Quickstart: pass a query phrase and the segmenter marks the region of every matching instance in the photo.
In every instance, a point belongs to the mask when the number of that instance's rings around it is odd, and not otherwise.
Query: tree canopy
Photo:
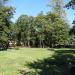
[[[3,42],[7,42],[7,40],[9,39],[9,35],[10,29],[9,31],[10,28],[11,18],[13,14],[14,11],[12,7],[6,6],[5,7],[5,2],[8,0],[0,0],[0,5],[1,3],[0,10],[0,46],[2,45],[3,47]],[[4,45],[5,47],[5,44]],[[1,48],[2,47],[0,47],[0,48]]]
[[[22,44],[23,46],[34,47],[46,47],[44,46],[54,47],[58,45],[67,45],[69,37],[69,27],[67,22],[65,21],[64,20],[64,19],[60,17],[60,15],[55,13],[49,12],[49,13],[45,15],[42,13],[38,14],[38,16],[34,17],[26,15],[21,15],[16,22],[15,26],[17,27],[15,27],[16,33],[17,42],[20,46]],[[66,31],[66,35],[65,33]]]
[[[5,5],[5,3],[9,0],[1,0],[0,3],[1,4],[0,9],[0,35],[1,36],[0,39],[1,43],[0,44],[2,47],[4,41],[5,43],[10,41],[15,43],[15,41],[17,46],[33,47],[56,47],[60,45],[61,47],[61,45],[65,46],[68,45],[70,40],[68,39],[70,39],[69,32],[70,29],[68,23],[66,21],[65,16],[66,12],[65,14],[65,9],[63,8],[64,6],[64,1],[62,0],[51,0],[52,3],[49,3],[52,5],[50,5],[52,9],[51,11],[45,14],[42,12],[39,13],[36,17],[32,16],[29,16],[25,14],[20,15],[16,22],[14,23],[11,22],[11,18],[13,17],[14,9],[11,7]]]
[[[67,8],[70,8],[75,9],[75,0],[70,0],[72,1],[69,1],[66,5]]]

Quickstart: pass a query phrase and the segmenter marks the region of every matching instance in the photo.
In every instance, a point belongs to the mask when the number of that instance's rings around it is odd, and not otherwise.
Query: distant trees
[[[50,43],[51,47],[54,47],[58,45],[65,45],[69,42],[68,38],[69,40],[69,33],[68,35],[69,29],[69,27],[67,23],[61,18],[59,14],[53,13],[51,13],[47,15],[49,24],[51,28],[49,34],[48,32],[48,36],[46,36],[50,38],[47,40],[51,42]],[[66,32],[66,33],[65,34],[65,32]]]
[[[68,45],[69,41],[69,26],[67,22],[65,20],[65,10],[63,9],[64,3],[64,1],[62,0],[50,0],[52,1],[51,8],[52,6],[52,11],[48,13],[45,15],[44,16],[43,12],[39,13],[36,17],[25,15],[21,15],[16,22],[14,26],[14,30],[13,28],[12,32],[14,35],[12,37],[14,36],[16,38],[13,38],[13,40],[15,39],[15,42],[16,40],[18,46],[34,47],[56,47],[60,45],[64,45],[64,46]]]
[[[16,30],[17,34],[16,36],[17,38],[18,45],[21,45],[22,42],[25,47],[27,44],[28,48],[30,45],[30,41],[31,37],[30,39],[31,35],[32,25],[34,18],[32,16],[22,15],[18,18],[18,19],[16,23],[16,28],[17,32]]]
[[[64,0],[50,0],[50,3],[49,4],[52,9],[52,12],[59,14],[62,18],[66,16],[66,13],[64,9],[65,3],[64,5]]]
[[[15,40],[16,38],[17,45],[29,47],[55,47],[59,45],[67,45],[69,41],[69,27],[67,23],[61,18],[59,14],[55,13],[53,13],[49,12],[49,13],[45,15],[42,13],[41,12],[38,16],[34,17],[25,15],[21,15],[16,22],[15,26],[14,24],[15,28],[14,27],[16,34]]]
[[[64,45],[64,46],[68,45],[69,41],[69,26],[67,22],[65,20],[65,10],[63,8],[63,0],[52,0],[52,3],[53,1],[51,8],[52,6],[52,11],[51,11],[44,15],[43,12],[39,13],[36,17],[25,15],[21,15],[18,19],[15,24],[11,22],[11,17],[12,19],[13,13],[14,11],[12,7],[9,7],[4,5],[5,1],[8,1],[6,0],[2,0],[0,3],[0,46],[1,46],[0,48],[4,47],[8,41],[14,42],[15,43],[16,41],[17,46],[33,47],[56,47],[60,45]]]

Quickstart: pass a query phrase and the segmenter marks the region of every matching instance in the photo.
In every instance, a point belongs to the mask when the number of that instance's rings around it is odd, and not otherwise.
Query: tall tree
[[[48,22],[48,26],[49,25],[47,30],[49,30],[47,34],[47,36],[49,43],[50,47],[53,47],[59,45],[66,45],[68,43],[69,35],[69,28],[68,23],[67,23],[61,18],[59,14],[55,13],[57,14],[53,13],[49,13],[46,18]]]
[[[52,9],[52,12],[57,13],[62,17],[63,17],[67,14],[66,13],[64,9],[64,7],[65,3],[64,5],[64,0],[50,0],[50,5]]]
[[[68,39],[69,35],[68,32],[69,34],[69,27],[67,22],[66,21],[66,17],[65,19],[66,13],[64,7],[64,0],[49,0],[52,2],[50,4],[52,9],[52,13],[54,13],[52,18],[52,22],[53,26],[52,24],[53,27],[52,32],[54,33],[51,34],[52,38],[50,39],[52,39],[52,43],[58,44],[59,45],[64,44],[62,45],[66,44],[69,38]],[[54,15],[55,15],[55,16],[54,17]],[[66,32],[66,33],[65,34],[65,32]],[[65,38],[66,38],[66,39],[65,40]]]
[[[44,31],[45,33],[45,27],[46,23],[45,18],[45,14],[44,16],[42,12],[40,13],[39,14],[35,19],[34,24],[36,36],[36,42],[38,42],[38,47],[43,47],[44,45],[45,35]]]
[[[27,46],[30,46],[31,32],[32,27],[33,17],[25,15],[21,15],[18,19],[16,23],[16,27],[18,32],[17,34],[18,44],[21,44],[21,41],[25,46],[27,43]]]
[[[0,47],[1,49],[5,47],[6,49],[6,44],[4,44],[8,41],[9,37],[10,28],[11,18],[13,14],[14,11],[12,7],[6,6],[5,7],[5,2],[8,0],[1,0],[0,3],[1,4],[0,9]]]

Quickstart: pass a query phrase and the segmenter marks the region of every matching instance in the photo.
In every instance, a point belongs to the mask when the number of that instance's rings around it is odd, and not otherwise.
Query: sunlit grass
[[[31,62],[35,61],[39,59],[43,59],[51,56],[53,53],[52,51],[48,51],[47,49],[43,48],[20,48],[19,50],[11,49],[10,49],[6,51],[1,51],[0,54],[0,75],[21,75],[18,70],[20,67],[26,67],[24,66],[26,62]]]

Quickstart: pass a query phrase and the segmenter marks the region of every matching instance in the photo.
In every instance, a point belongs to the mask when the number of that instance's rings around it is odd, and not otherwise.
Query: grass
[[[6,51],[0,51],[0,75],[21,75],[18,70],[20,68],[26,67],[24,66],[26,63],[27,62],[33,62],[39,59],[43,60],[44,59],[52,55],[54,53],[51,51],[46,50],[48,49],[36,48],[21,48],[18,50],[11,49],[13,50],[10,49]]]
[[[65,74],[70,75],[68,74],[69,72],[67,70],[68,66],[66,66],[66,62],[68,62],[67,58],[68,59],[73,62],[75,63],[75,50],[73,49],[64,48],[60,49],[54,49],[50,50],[52,49],[42,48],[19,48],[19,50],[13,49],[9,49],[6,51],[0,51],[0,75],[24,75],[20,73],[19,69],[28,68],[33,69],[35,70],[37,74],[33,74],[36,75],[50,75],[48,74],[53,75],[66,75],[63,73],[67,73]],[[40,73],[39,71],[40,69]]]

